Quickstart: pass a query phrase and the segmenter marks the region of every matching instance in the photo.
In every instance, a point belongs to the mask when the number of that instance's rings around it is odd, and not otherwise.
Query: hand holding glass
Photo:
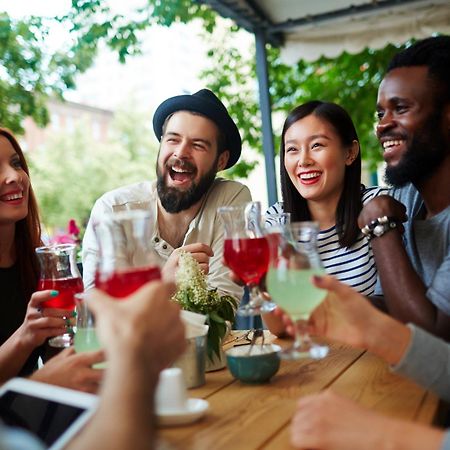
[[[268,290],[272,298],[291,318],[295,325],[295,341],[292,347],[282,352],[280,356],[285,359],[297,359],[305,357],[310,357],[318,359],[325,357],[328,352],[328,347],[320,345],[312,341],[307,331],[307,322],[311,313],[322,301],[326,296],[327,292],[315,287],[310,280],[313,275],[323,275],[324,271],[317,249],[317,243],[318,225],[313,222],[300,222],[268,229],[268,233],[276,233],[276,239],[271,239],[271,258],[266,281]]]
[[[83,285],[81,277],[77,267],[75,255],[76,249],[76,244],[62,244],[60,245],[40,247],[35,249],[40,265],[40,277],[38,290],[45,290],[49,289],[58,291],[59,295],[41,304],[45,308],[55,308],[62,309],[73,312],[75,308],[75,302],[74,295],[83,291]],[[71,346],[73,337],[73,331],[69,329],[68,332],[50,339],[48,345],[59,348]],[[70,317],[64,317],[68,320]]]
[[[148,281],[161,278],[161,271],[155,254],[150,245],[151,233],[151,216],[149,212],[144,210],[131,210],[129,211],[116,212],[105,215],[99,222],[94,225],[94,229],[99,249],[100,257],[96,275],[95,284],[97,288],[116,298],[123,298],[134,292]]]

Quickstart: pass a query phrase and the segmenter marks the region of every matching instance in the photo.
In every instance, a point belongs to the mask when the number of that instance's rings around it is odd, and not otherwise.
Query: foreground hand
[[[121,359],[127,357],[139,359],[139,363],[153,372],[158,372],[172,363],[183,351],[186,345],[184,327],[180,318],[180,310],[178,304],[169,300],[175,291],[175,286],[170,283],[154,281],[147,284],[124,300],[118,301],[95,289],[90,290],[87,295],[89,307],[95,315],[97,335],[105,350],[109,364],[114,363],[121,363]]]
[[[429,427],[386,417],[362,407],[352,401],[337,395],[330,391],[325,392],[300,399],[291,424],[291,442],[294,447],[303,449],[342,450],[354,449],[363,450],[377,450],[385,448],[406,448],[410,450],[423,449],[436,450],[440,448],[443,438],[443,431]]]
[[[41,303],[52,299],[51,290],[46,290],[33,293],[27,307],[24,321],[17,331],[18,336],[22,345],[31,350],[43,344],[47,338],[53,337],[63,334],[67,331],[67,327],[73,325],[72,311],[50,308],[43,308]],[[67,320],[62,317],[72,318]]]
[[[92,365],[105,361],[103,351],[76,353],[73,348],[67,348],[51,359],[40,369],[31,376],[33,380],[91,393],[96,393],[98,389],[103,376],[103,369],[93,369]]]
[[[205,274],[209,274],[209,260],[214,254],[210,246],[202,243],[195,243],[194,244],[190,244],[178,248],[174,250],[166,262],[162,270],[163,279],[170,282],[173,282],[176,271],[178,267],[178,263],[179,257],[182,252],[190,253],[199,264],[202,270]]]
[[[366,338],[368,334],[378,327],[378,322],[383,320],[383,314],[377,310],[359,293],[347,285],[343,284],[332,276],[325,276],[321,277],[314,277],[313,282],[315,286],[329,291],[326,298],[313,312],[309,321],[309,330],[311,334],[322,336],[345,343],[358,348],[366,348],[368,343]]]
[[[310,333],[342,342],[357,348],[364,348],[376,354],[391,364],[397,364],[404,354],[411,338],[411,332],[408,327],[383,313],[371,305],[368,300],[352,288],[342,283],[331,276],[313,277],[315,286],[329,291],[328,296],[313,312],[308,323]]]

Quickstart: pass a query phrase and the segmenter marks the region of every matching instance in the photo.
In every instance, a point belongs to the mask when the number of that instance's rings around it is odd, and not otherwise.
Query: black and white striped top
[[[340,246],[335,226],[328,229],[320,231],[318,237],[318,250],[325,270],[328,274],[333,275],[341,281],[351,286],[364,295],[371,295],[374,291],[377,279],[377,272],[375,262],[370,244],[366,237],[361,232],[356,242],[352,246],[348,248]],[[362,203],[364,204],[374,197],[380,195],[389,193],[387,189],[377,187],[363,188],[361,192],[362,198]],[[282,202],[278,202],[266,210],[266,225],[271,226],[270,215],[279,214],[284,212]]]

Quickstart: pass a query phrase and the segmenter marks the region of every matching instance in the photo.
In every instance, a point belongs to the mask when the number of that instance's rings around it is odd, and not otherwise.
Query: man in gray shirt
[[[391,196],[380,196],[367,203],[362,210],[358,222],[364,233],[370,237],[382,289],[375,293],[384,295],[384,303],[389,313],[403,322],[411,322],[446,340],[450,340],[450,73],[450,36],[441,36],[422,40],[396,55],[391,62],[379,89],[377,104],[377,136],[383,148],[383,156],[387,164],[386,179],[394,188]]]

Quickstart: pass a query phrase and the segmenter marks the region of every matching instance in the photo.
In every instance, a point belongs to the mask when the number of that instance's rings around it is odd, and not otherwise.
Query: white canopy
[[[296,63],[300,59],[312,62],[322,56],[333,58],[338,56],[344,51],[354,54],[360,52],[365,48],[379,49],[385,47],[388,43],[401,44],[412,38],[425,38],[437,32],[450,35],[450,2],[446,0],[420,1],[411,3],[401,2],[389,7],[358,13],[350,13],[345,16],[325,19],[317,23],[305,24],[285,31],[285,42],[282,47],[282,58],[288,64]],[[324,14],[323,8],[340,7],[347,8],[351,5],[363,4],[368,2],[355,0],[351,2],[341,0],[327,1],[305,1],[289,0],[279,1],[263,0],[260,5],[267,10],[276,22],[283,21],[302,13],[299,8],[303,8],[303,14],[310,15]]]
[[[237,24],[251,32],[262,31],[267,41],[282,48],[282,57],[287,64],[297,63],[301,59],[312,61],[322,56],[333,58],[345,51],[356,54],[367,47],[377,49],[385,47],[388,43],[401,44],[412,38],[425,38],[435,33],[450,34],[450,0],[200,0],[217,10],[222,16],[232,18]]]

